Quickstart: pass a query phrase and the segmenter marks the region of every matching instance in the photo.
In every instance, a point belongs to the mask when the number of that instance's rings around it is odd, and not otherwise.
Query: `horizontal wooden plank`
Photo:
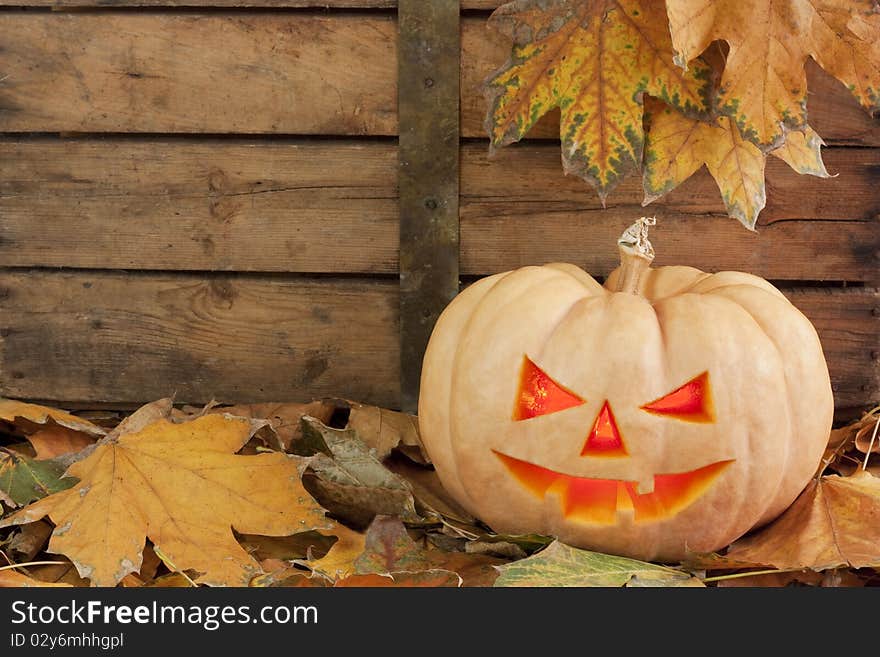
[[[396,144],[271,141],[252,142],[116,139],[42,139],[0,140],[0,259],[5,265],[182,270],[396,273],[398,260],[397,151]]]
[[[845,167],[852,175],[823,180],[798,176],[773,157],[767,169],[769,203],[757,232],[750,232],[724,214],[714,183],[704,169],[659,203],[641,208],[638,180],[629,180],[611,195],[606,209],[584,193],[583,182],[558,175],[558,149],[550,146],[525,145],[506,149],[490,159],[482,150],[482,157],[465,158],[462,170],[461,271],[481,274],[554,260],[570,261],[603,275],[616,265],[617,253],[608,247],[634,219],[643,214],[657,215],[660,223],[651,236],[658,253],[656,264],[687,264],[709,271],[728,269],[749,271],[770,279],[878,281],[880,253],[880,200],[875,191],[879,151],[843,151],[840,158],[829,156],[829,165]],[[861,188],[865,203],[858,208],[850,205],[846,216],[834,204],[843,199],[850,183]]]
[[[394,407],[399,396],[397,281],[273,279],[269,280],[163,275],[130,275],[115,273],[1,273],[0,278],[0,384],[3,396],[90,401],[137,402],[174,394],[180,402],[303,400],[334,394]]]
[[[818,332],[831,376],[836,406],[840,408],[874,405],[880,402],[880,290],[867,288],[833,289],[801,289],[783,290],[793,303],[812,321]]]
[[[54,13],[5,13],[0,16],[0,31],[4,36],[0,64],[4,79],[0,87],[0,132],[154,132],[397,135],[397,27],[392,15],[288,13],[164,14],[132,12]],[[479,86],[509,55],[509,42],[487,27],[485,17],[473,16],[462,20],[461,131],[464,137],[483,137],[486,105]],[[811,123],[830,142],[880,146],[880,122],[861,110],[843,86],[811,65],[809,74]],[[550,116],[532,130],[532,137],[558,137],[558,117]]]
[[[0,131],[270,133],[395,135],[397,131],[396,23],[391,16],[267,14],[196,15],[198,14],[98,13],[0,14],[0,33],[4,34],[0,62],[5,78],[0,87]]]
[[[269,141],[174,139],[64,139],[42,138],[0,139],[0,260],[5,266],[339,273],[396,273],[398,268],[397,151],[395,144],[291,140]],[[462,148],[461,177],[462,268],[465,274],[483,274],[550,260],[571,260],[602,276],[615,266],[615,241],[625,226],[642,214],[655,212],[662,221],[656,235],[660,263],[684,262],[705,269],[744,269],[772,279],[869,281],[877,273],[880,244],[880,150],[827,148],[824,156],[835,178],[825,180],[795,175],[774,158],[768,164],[768,204],[756,235],[725,216],[717,187],[703,170],[664,199],[642,209],[639,180],[627,180],[610,196],[607,210],[580,179],[563,176],[556,145],[516,145],[490,158],[483,144],[467,144]]]
[[[97,273],[5,272],[0,272],[0,395],[22,398],[90,402],[143,402],[173,393],[180,402],[308,400],[327,395],[338,395],[395,408],[399,398],[397,286],[395,281],[273,278]],[[880,299],[875,289],[811,289],[785,291],[818,328],[831,373],[838,407],[861,406],[879,398],[878,339],[880,332]]]

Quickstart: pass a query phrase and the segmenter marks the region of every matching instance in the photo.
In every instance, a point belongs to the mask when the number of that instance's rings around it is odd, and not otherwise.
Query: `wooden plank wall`
[[[399,405],[396,19],[393,0],[112,0],[17,0],[0,2],[0,395],[70,403],[132,405],[169,394],[188,402],[294,400],[339,395],[392,407]],[[743,269],[774,280],[816,324],[828,357],[838,408],[862,407],[880,398],[880,122],[864,113],[841,85],[812,65],[809,71],[811,124],[825,137],[829,181],[797,176],[773,158],[767,165],[768,202],[755,235],[726,217],[714,184],[704,170],[648,210],[663,219],[655,238],[659,264],[688,264],[708,270]],[[485,28],[486,17],[499,0],[463,0],[461,94],[461,272],[468,279],[525,264],[568,259],[601,276],[615,266],[614,241],[626,225],[643,213],[639,182],[632,178],[611,195],[606,210],[586,184],[561,174],[557,117],[543,119],[526,141],[489,158],[482,124],[485,108],[478,86],[508,55],[508,43]]]

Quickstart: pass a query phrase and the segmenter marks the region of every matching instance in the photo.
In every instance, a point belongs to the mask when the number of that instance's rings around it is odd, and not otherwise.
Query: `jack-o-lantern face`
[[[573,476],[510,456],[498,450],[492,450],[512,476],[537,497],[552,495],[558,498],[565,517],[577,521],[610,524],[616,522],[618,512],[631,513],[635,523],[655,521],[675,515],[697,499],[734,459],[718,461],[690,471],[654,475],[653,492],[642,493],[637,490],[637,482],[596,477]],[[556,382],[527,356],[523,364],[520,384],[514,407],[514,421],[525,421],[585,404],[583,398]],[[687,422],[714,422],[714,413],[708,372],[704,372],[669,393],[640,407],[642,411]],[[628,457],[629,453],[608,400],[604,400],[580,451],[580,456],[603,457]]]
[[[792,503],[814,473],[826,444],[834,408],[828,372],[814,327],[782,294],[765,280],[739,272],[706,273],[687,267],[650,268],[631,259],[636,240],[626,234],[620,243],[624,264],[602,284],[574,265],[558,264],[524,268],[484,278],[464,290],[445,310],[434,329],[423,363],[419,408],[420,436],[445,488],[465,509],[500,533],[548,533],[571,545],[643,559],[680,560],[690,551],[709,552],[724,547],[750,529],[774,518]]]

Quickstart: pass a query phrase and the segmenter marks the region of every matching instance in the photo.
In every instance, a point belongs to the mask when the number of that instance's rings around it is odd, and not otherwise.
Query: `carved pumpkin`
[[[532,266],[487,277],[467,288],[447,307],[436,324],[424,358],[419,407],[421,438],[445,487],[465,508],[501,533],[548,533],[571,545],[649,560],[679,560],[687,553],[719,550],[752,528],[769,521],[789,506],[815,472],[831,429],[833,402],[826,362],[814,327],[775,287],[759,277],[739,272],[706,273],[683,265],[650,269],[653,252],[647,239],[649,220],[641,219],[619,241],[622,263],[603,286],[573,264]]]

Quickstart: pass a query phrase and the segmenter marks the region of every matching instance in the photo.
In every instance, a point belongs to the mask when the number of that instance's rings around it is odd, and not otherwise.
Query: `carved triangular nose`
[[[626,456],[627,452],[620,435],[613,413],[609,404],[606,399],[599,413],[581,452],[581,456]]]

